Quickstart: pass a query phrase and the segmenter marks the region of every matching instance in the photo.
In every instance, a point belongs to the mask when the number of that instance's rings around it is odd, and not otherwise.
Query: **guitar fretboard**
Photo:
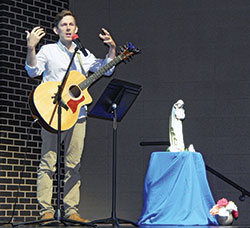
[[[80,86],[81,90],[83,90],[87,88],[98,79],[103,76],[106,72],[114,66],[118,64],[119,62],[123,60],[123,53],[116,57],[111,61],[108,63],[98,71],[94,73],[85,80],[79,84],[79,88]]]

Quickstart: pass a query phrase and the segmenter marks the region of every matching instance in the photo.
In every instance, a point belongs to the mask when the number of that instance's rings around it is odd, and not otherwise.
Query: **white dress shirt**
[[[67,69],[71,59],[73,55],[59,40],[57,43],[49,44],[42,46],[40,50],[36,56],[37,60],[37,64],[33,67],[29,66],[26,61],[25,68],[29,76],[32,77],[43,75],[43,82],[52,81],[62,81]],[[95,57],[90,51],[86,49],[88,55],[85,57],[80,50],[80,53],[81,63],[76,54],[69,71],[76,70],[80,72],[87,77],[85,73],[92,72],[96,72],[112,60],[107,55],[105,59],[100,59]],[[87,107],[83,106],[80,111],[79,118],[86,117],[86,113]],[[105,73],[106,76],[110,76],[114,71],[114,67]],[[73,42],[74,48],[76,46]],[[82,68],[81,66],[82,62]]]

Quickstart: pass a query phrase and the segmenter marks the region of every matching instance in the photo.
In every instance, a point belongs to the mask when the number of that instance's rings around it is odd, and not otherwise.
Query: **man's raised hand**
[[[27,37],[26,35],[27,45],[28,49],[33,50],[31,49],[35,49],[35,48],[40,41],[42,37],[43,37],[47,34],[43,31],[45,30],[39,26],[38,26],[34,28],[32,28],[34,29],[30,32],[26,30],[25,33],[26,31]]]

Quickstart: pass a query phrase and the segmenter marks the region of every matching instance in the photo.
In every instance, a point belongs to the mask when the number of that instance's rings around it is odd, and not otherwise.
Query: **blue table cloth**
[[[202,156],[199,152],[192,152],[186,151],[184,152],[152,152],[144,184],[144,203],[143,210],[138,222],[139,226],[146,225],[218,225],[216,218],[208,213],[215,203],[208,184],[206,176],[206,171],[204,162]]]

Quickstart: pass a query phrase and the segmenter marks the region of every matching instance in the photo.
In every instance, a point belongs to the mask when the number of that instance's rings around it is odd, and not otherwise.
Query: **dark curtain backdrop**
[[[128,1],[116,0],[94,0],[88,1],[70,0],[70,9],[75,13],[79,27],[79,35],[83,44],[97,56],[101,57],[105,56],[107,49],[98,37],[102,27],[108,29],[119,46],[129,41],[142,50],[142,54],[135,56],[131,62],[117,66],[113,77],[142,85],[143,89],[140,95],[123,120],[118,125],[118,132],[117,209],[118,217],[130,219],[136,221],[140,215],[143,203],[143,184],[150,154],[154,151],[161,151],[166,150],[166,146],[141,147],[139,143],[143,141],[168,141],[168,120],[173,103],[180,99],[185,101],[186,118],[183,124],[184,137],[186,148],[192,143],[197,151],[201,152],[206,163],[208,165],[245,188],[250,189],[249,173],[250,153],[250,107],[250,66],[249,62],[250,40],[250,1],[212,0],[192,0],[188,1],[174,0],[155,1],[149,0],[133,0]],[[88,118],[88,132],[82,164],[82,187],[81,214],[91,219],[109,217],[111,210],[111,178],[112,156],[112,121]],[[244,202],[239,201],[240,192],[211,174],[207,173],[209,182],[215,201],[223,197],[233,200],[239,208],[240,216],[236,224],[249,224],[249,215],[250,201],[248,197]],[[111,79],[104,77],[89,89],[95,103],[104,89]]]

